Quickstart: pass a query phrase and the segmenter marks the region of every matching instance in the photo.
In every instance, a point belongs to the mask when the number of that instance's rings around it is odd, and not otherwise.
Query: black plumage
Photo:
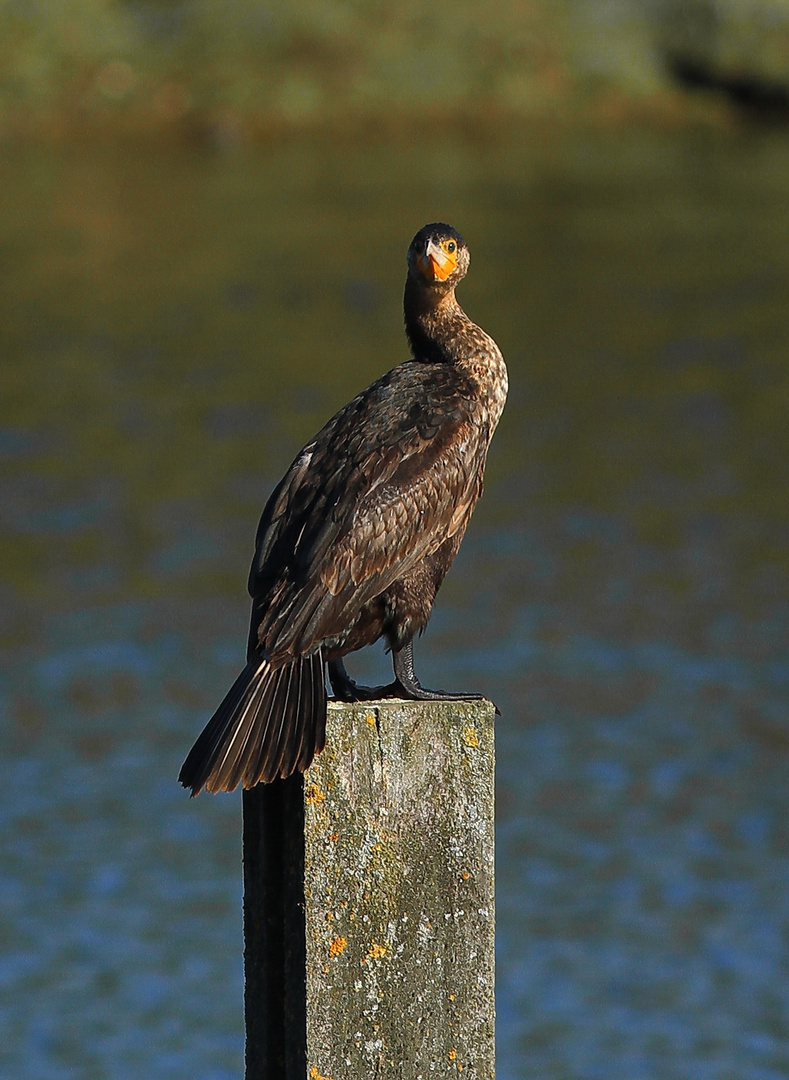
[[[188,754],[178,779],[194,793],[247,787],[306,769],[325,743],[326,697],[325,668],[334,694],[345,701],[390,696],[420,699],[476,697],[423,689],[413,670],[413,637],[426,626],[439,587],[456,554],[482,486],[487,449],[507,396],[507,371],[497,345],[459,308],[454,288],[468,270],[469,252],[458,232],[440,222],[420,229],[410,246],[403,312],[413,358],[386,373],[336,414],[297,457],[269,499],[259,525],[248,585],[253,602],[247,665]],[[383,637],[392,651],[395,679],[388,687],[360,688],[347,677],[341,657]]]

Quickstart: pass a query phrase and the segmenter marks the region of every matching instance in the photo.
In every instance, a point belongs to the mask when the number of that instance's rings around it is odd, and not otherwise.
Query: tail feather
[[[303,746],[303,755],[311,754],[309,761],[316,754],[324,751],[326,740],[326,722],[327,718],[326,699],[326,688],[322,658],[312,656],[312,678],[313,706],[311,711],[312,723],[310,734],[311,741]],[[309,762],[303,766],[304,770],[309,767]],[[315,703],[318,698],[319,704]]]
[[[287,775],[289,770],[285,769],[286,760],[289,756],[289,750],[298,735],[298,722],[295,708],[298,695],[297,691],[301,676],[302,660],[298,662],[298,669],[294,685],[294,669],[297,665],[291,665],[283,670],[274,700],[273,715],[277,716],[276,731],[272,734],[271,770],[276,776],[283,772]]]
[[[290,664],[282,666],[273,673],[262,708],[269,718],[265,739],[261,740],[251,753],[244,775],[245,786],[253,786],[258,779],[268,782],[280,775],[280,746],[283,738],[293,738],[297,736],[296,725],[292,724],[290,730],[284,731],[289,703],[287,695],[289,682],[294,669],[301,664],[298,660]]]
[[[288,752],[283,754],[280,764],[282,770],[288,775],[296,769],[301,747],[301,742],[305,732],[313,725],[305,724],[299,731],[299,738],[290,741]],[[307,672],[304,678],[296,677],[294,690],[289,696],[290,723],[293,717],[299,715],[304,701],[304,683],[310,681],[312,672]],[[302,658],[301,664],[305,662]]]
[[[191,749],[181,769],[178,780],[195,795],[204,787],[209,791],[233,790],[241,781],[246,789],[288,775],[296,769],[304,771],[325,744],[326,692],[322,652],[318,650],[314,655],[297,658],[286,664],[274,667],[267,659],[254,658],[241,673]]]
[[[216,762],[225,763],[232,757],[234,743],[242,733],[244,718],[247,714],[250,701],[257,689],[264,684],[269,667],[267,661],[260,661],[256,664],[251,661],[240,674],[191,749],[181,769],[179,780],[185,787],[192,787],[195,795],[207,782]],[[237,715],[238,723],[231,722]]]
[[[273,709],[276,690],[285,667],[273,670],[270,677],[260,688],[255,710],[266,717],[266,728],[264,737],[257,737],[251,744],[248,751],[236,765],[236,774],[232,777],[234,787],[241,781],[245,787],[254,786],[255,778],[262,776],[271,753],[272,734],[271,729],[276,719]]]
[[[314,707],[315,681],[314,675],[311,671],[308,677],[304,679],[301,685],[303,698],[301,705],[301,709],[304,715],[313,717],[312,722],[301,730],[301,737],[298,745],[294,747],[295,759],[295,768],[304,771],[303,761],[305,757],[305,747],[315,748],[314,753],[320,752],[318,747],[320,740],[316,738],[316,714],[318,710]],[[323,714],[323,722],[325,725],[325,708]]]
[[[252,688],[248,699],[244,703],[243,713],[239,713],[233,737],[224,755],[224,760],[216,766],[210,782],[206,786],[208,790],[233,790],[244,778],[249,768],[250,760],[256,756],[259,742],[264,744],[267,740],[265,734],[263,739],[255,738],[257,720],[258,716],[270,716],[271,690],[279,672],[270,670],[268,678],[259,680]]]

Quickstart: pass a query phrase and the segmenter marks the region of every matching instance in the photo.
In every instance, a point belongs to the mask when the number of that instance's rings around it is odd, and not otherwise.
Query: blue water
[[[346,153],[293,147],[220,159],[184,152],[131,164],[121,155],[25,155],[3,166],[0,185],[29,241],[0,281],[6,318],[0,368],[0,624],[2,759],[0,806],[0,1075],[9,1080],[237,1078],[243,1067],[239,794],[189,800],[174,780],[189,745],[233,677],[245,647],[247,608],[244,585],[258,511],[282,468],[333,408],[403,353],[398,312],[403,250],[415,222],[446,215],[468,232],[474,260],[463,301],[506,349],[513,390],[492,454],[486,492],[416,655],[424,683],[484,690],[497,700],[498,1075],[505,1080],[776,1080],[789,1072],[789,598],[786,451],[789,150],[778,137],[659,135],[576,141],[558,148],[453,149],[464,166],[439,215],[434,180],[416,183],[401,152],[380,146]],[[388,661],[378,650],[348,665],[360,678],[384,681]],[[319,243],[321,258],[299,262],[289,239]],[[359,266],[366,245],[380,243],[371,271]]]

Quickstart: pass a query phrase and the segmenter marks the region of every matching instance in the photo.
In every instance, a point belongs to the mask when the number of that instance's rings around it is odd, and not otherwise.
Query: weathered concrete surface
[[[304,777],[304,879],[306,950],[306,1066],[310,1080],[368,1080],[379,1077],[424,1080],[462,1076],[474,1080],[494,1076],[494,779],[493,706],[487,702],[418,703],[393,701],[366,705],[329,704],[327,747]]]

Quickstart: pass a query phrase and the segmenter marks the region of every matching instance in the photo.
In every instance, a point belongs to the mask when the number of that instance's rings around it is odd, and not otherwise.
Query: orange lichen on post
[[[339,956],[346,948],[348,944],[347,938],[343,937],[335,937],[329,945],[329,956],[334,957]]]

